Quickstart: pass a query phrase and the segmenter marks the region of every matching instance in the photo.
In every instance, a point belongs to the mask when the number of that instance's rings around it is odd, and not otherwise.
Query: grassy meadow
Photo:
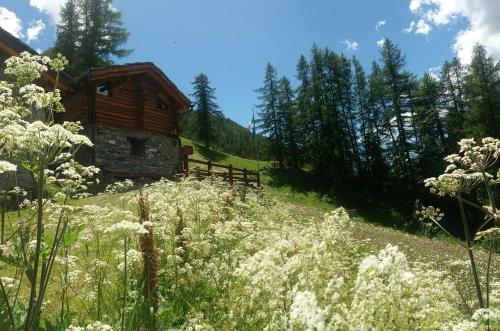
[[[58,218],[67,217],[67,227],[44,300],[40,326],[42,330],[483,330],[498,328],[497,321],[475,313],[476,305],[467,252],[462,243],[438,236],[430,237],[380,225],[364,211],[342,208],[342,202],[322,193],[292,173],[279,174],[271,162],[258,162],[203,148],[194,142],[194,158],[263,171],[264,187],[260,190],[231,187],[215,178],[198,181],[187,178],[176,182],[160,181],[135,190],[129,182],[117,183],[98,195],[72,200],[63,208],[58,201],[47,201],[44,223],[47,235],[57,231]],[[10,266],[2,268],[2,280],[12,304],[14,323],[20,323],[29,291],[18,283],[26,282],[14,257],[25,252],[17,246],[3,246],[2,251],[10,251]],[[27,203],[19,213],[11,211],[6,213],[7,237],[19,230],[19,221],[36,212],[36,206]],[[494,253],[490,262],[492,280],[499,279],[500,256]],[[486,249],[475,254],[478,267],[483,275],[488,262]],[[500,301],[500,283],[492,281],[491,302],[493,306]],[[0,325],[7,330],[9,323],[4,313]],[[183,138],[183,145],[192,142]]]

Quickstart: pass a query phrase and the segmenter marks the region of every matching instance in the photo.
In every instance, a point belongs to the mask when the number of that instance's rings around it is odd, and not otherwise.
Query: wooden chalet
[[[151,62],[91,68],[75,79],[61,73],[58,87],[61,91],[66,112],[56,115],[56,121],[79,121],[84,128],[84,133],[94,142],[94,147],[81,152],[79,156],[83,163],[95,165],[100,168],[105,178],[111,180],[118,178],[172,178],[182,167],[180,152],[180,128],[179,115],[191,108],[191,102],[162,71]],[[38,53],[0,27],[0,59],[2,64],[5,59],[25,51],[34,54]],[[54,73],[48,72],[43,74],[39,84],[48,90],[54,86],[55,77]],[[2,79],[3,69],[0,65]]]
[[[88,162],[97,166],[107,175],[120,178],[150,177],[148,178],[171,177],[179,171],[181,166],[180,151],[180,130],[179,115],[190,108],[191,102],[167,77],[161,70],[152,63],[134,63],[122,65],[115,65],[90,69],[74,81],[71,92],[64,99],[66,111],[57,118],[61,121],[80,121],[85,128],[86,133],[96,145],[86,156]]]

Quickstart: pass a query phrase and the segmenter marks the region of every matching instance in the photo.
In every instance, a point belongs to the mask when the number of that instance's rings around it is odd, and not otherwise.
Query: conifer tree
[[[429,73],[425,73],[420,82],[418,89],[418,106],[416,110],[416,122],[420,136],[417,158],[420,178],[426,178],[438,173],[443,166],[443,157],[449,153],[447,145],[445,127],[440,112],[441,85],[439,81],[432,77]]]
[[[61,10],[61,20],[58,25],[57,34],[57,39],[54,47],[47,51],[50,55],[60,53],[67,56],[70,61],[71,65],[67,70],[68,74],[77,75],[92,67],[96,67],[113,63],[113,57],[120,58],[127,56],[133,51],[122,47],[129,37],[129,33],[123,26],[121,19],[121,12],[117,10],[112,6],[113,0],[68,0]]]
[[[315,142],[316,133],[313,129],[313,119],[310,112],[311,102],[310,80],[311,82],[309,64],[304,55],[301,55],[296,66],[296,77],[299,82],[299,85],[296,89],[296,99],[297,121],[297,132],[299,136],[299,142],[303,148],[302,153],[307,154],[307,159],[311,159],[309,153],[311,148]]]
[[[442,86],[441,107],[446,110],[445,120],[447,128],[448,145],[450,149],[455,147],[455,143],[465,136],[465,123],[468,116],[468,110],[467,103],[465,99],[465,90],[464,83],[466,72],[466,67],[460,63],[459,59],[455,57],[451,62],[447,61],[443,64],[440,79]]]
[[[381,54],[382,54],[384,83],[386,86],[390,102],[390,107],[386,113],[387,120],[391,122],[395,119],[395,125],[397,146],[393,156],[398,159],[399,163],[402,167],[401,171],[406,180],[414,183],[415,179],[414,169],[412,163],[410,141],[411,134],[408,131],[407,119],[408,109],[404,108],[402,96],[405,91],[405,86],[407,78],[403,70],[406,63],[405,56],[401,55],[401,51],[390,39],[385,39]],[[392,131],[392,122],[390,128]]]
[[[471,112],[471,119],[469,126],[472,130],[472,134],[478,137],[483,137],[487,136],[500,137],[500,64],[495,62],[493,58],[487,55],[486,47],[480,45],[476,45],[473,50],[473,55],[469,70],[469,74],[466,77],[466,86]]]
[[[315,168],[321,172],[326,172],[331,169],[326,166],[327,160],[333,159],[332,155],[336,155],[343,156],[343,151],[335,149],[328,145],[333,142],[331,140],[331,134],[329,134],[330,124],[331,118],[327,111],[326,80],[325,60],[321,50],[315,43],[311,49],[310,72],[311,79],[310,92],[311,103],[310,107],[311,129],[313,133],[313,139],[314,143],[311,152],[311,160]],[[334,168],[339,172],[340,165],[334,163]],[[336,144],[341,149],[341,144]]]
[[[278,101],[277,105],[278,111],[278,115],[282,120],[283,143],[285,148],[286,154],[285,159],[297,170],[299,166],[299,159],[297,127],[297,119],[294,93],[290,82],[287,77],[283,76],[278,83]]]
[[[77,53],[78,53],[81,25],[77,8],[77,0],[68,0],[65,5],[61,9],[60,16],[60,20],[57,26],[57,39],[54,48],[50,52],[55,54],[59,53],[63,54],[68,59],[69,63],[68,67],[64,70],[69,73],[73,74],[77,73],[78,58]]]
[[[275,152],[280,168],[284,168],[284,148],[282,130],[282,119],[278,111],[278,88],[277,71],[269,62],[266,67],[263,85],[255,91],[259,94],[259,99],[262,103],[256,106],[261,110],[258,114],[259,115],[258,126],[262,133],[270,138],[273,151]]]
[[[197,114],[196,129],[198,140],[204,144],[205,148],[209,148],[211,144],[216,138],[213,120],[212,116],[223,116],[216,101],[215,92],[215,88],[211,87],[208,78],[205,74],[201,73],[197,75],[192,83],[194,92],[190,95],[194,98],[194,106]]]
[[[359,113],[359,127],[361,139],[360,150],[363,155],[366,171],[370,173],[374,179],[378,179],[383,178],[384,164],[381,147],[381,140],[379,134],[379,113],[378,108],[372,100],[372,92],[367,80],[365,72],[359,61],[354,57],[352,61],[354,68],[354,93],[355,97],[354,101]]]

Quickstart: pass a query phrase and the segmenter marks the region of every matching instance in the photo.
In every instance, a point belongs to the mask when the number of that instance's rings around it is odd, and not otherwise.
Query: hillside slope
[[[257,135],[254,140],[251,132],[246,128],[228,118],[216,116],[211,116],[212,122],[215,129],[214,133],[216,138],[211,144],[216,149],[224,152],[243,157],[263,160],[270,159],[270,155],[267,148],[268,140],[265,136]],[[181,121],[182,135],[187,138],[192,140],[196,140],[197,134],[196,111],[183,114]]]
[[[198,143],[187,138],[181,137],[181,143],[183,146],[186,145],[193,146],[193,151],[194,153],[191,157],[195,159],[203,160],[207,160],[224,165],[231,165],[237,168],[246,168],[250,170],[262,170],[268,168],[272,165],[272,161],[262,161],[244,158],[239,156],[232,155],[224,152],[212,149],[208,149]]]
[[[440,268],[446,268],[448,262],[454,260],[467,260],[467,252],[455,242],[442,236],[431,238],[417,234],[411,234],[403,230],[395,228],[397,222],[408,222],[407,216],[399,214],[393,209],[381,204],[377,209],[366,213],[361,210],[353,211],[355,221],[353,225],[356,231],[353,231],[355,238],[368,244],[375,251],[384,247],[388,244],[398,245],[401,249],[413,262],[432,261]],[[264,186],[263,191],[266,196],[293,205],[297,212],[312,220],[321,218],[323,214],[341,206],[339,202],[314,190],[314,183],[307,185],[302,184],[300,189],[293,185],[284,184],[274,177],[279,176],[295,177],[291,182],[297,183],[315,180],[312,176],[307,178],[308,172],[299,171],[292,174],[276,169],[274,162],[251,160],[206,148],[190,139],[182,138],[182,144],[193,146],[194,153],[193,158],[204,160],[209,160],[226,165],[231,164],[236,167],[262,171],[262,175]],[[480,259],[486,256],[480,253]],[[297,178],[304,175],[304,178]]]

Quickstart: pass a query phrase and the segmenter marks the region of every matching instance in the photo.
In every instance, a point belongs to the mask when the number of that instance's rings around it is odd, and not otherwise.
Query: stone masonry
[[[147,132],[97,125],[94,145],[95,151],[95,165],[102,170],[104,175],[111,173],[136,174],[137,177],[160,177],[171,178],[176,174],[181,162],[180,157],[180,139],[177,137],[173,137]],[[142,155],[134,155],[132,149],[131,145],[133,141],[141,141],[143,146],[143,151]]]

